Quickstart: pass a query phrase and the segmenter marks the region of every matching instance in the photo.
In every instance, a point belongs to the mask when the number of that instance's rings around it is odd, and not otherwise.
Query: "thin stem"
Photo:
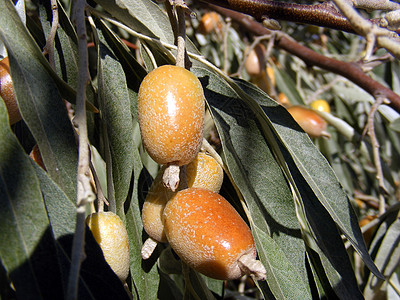
[[[321,96],[321,95],[329,90],[337,84],[343,78],[339,77],[336,77],[335,79],[326,84],[322,86],[313,93],[305,102],[307,104],[309,104]]]
[[[229,64],[228,49],[228,45],[229,33],[231,26],[231,20],[228,18],[226,21],[226,26],[224,26],[223,33],[223,54],[224,60],[223,65],[223,69],[225,73],[228,73],[228,70],[230,66]]]
[[[56,0],[51,0],[52,16],[52,23],[50,32],[48,37],[46,41],[46,45],[44,47],[44,54],[48,54],[49,58],[49,63],[51,67],[55,70],[54,46],[54,41],[57,31],[59,24],[58,5]]]
[[[370,137],[372,146],[374,162],[376,170],[376,177],[378,181],[379,185],[379,213],[381,214],[385,212],[385,205],[386,205],[384,196],[387,192],[384,181],[384,177],[382,168],[380,155],[379,150],[380,146],[375,133],[374,124],[374,120],[375,114],[380,104],[382,104],[384,99],[379,97],[376,102],[372,106],[368,116],[367,130]]]
[[[76,0],[75,4],[74,17],[78,39],[79,67],[79,77],[77,89],[76,104],[76,114],[74,122],[78,129],[79,135],[79,152],[78,163],[77,186],[77,210],[76,227],[72,246],[71,265],[68,281],[66,300],[70,300],[77,299],[79,276],[81,263],[85,257],[84,250],[85,226],[86,208],[86,204],[94,201],[95,196],[92,190],[91,183],[89,163],[90,159],[88,141],[86,118],[86,89],[89,79],[86,35],[85,16],[84,9],[86,5],[86,1],[82,0]]]
[[[178,24],[177,45],[177,50],[176,65],[184,68],[185,66],[185,53],[186,49],[185,44],[186,31],[185,20],[185,14],[184,9],[181,5],[176,5],[176,12],[178,20]]]
[[[343,14],[347,18],[354,29],[358,34],[365,37],[367,41],[366,56],[367,60],[371,55],[375,42],[379,45],[383,47],[394,55],[398,58],[400,58],[400,46],[398,34],[394,33],[394,32],[384,28],[379,27],[378,25],[374,23],[369,20],[365,19],[350,5],[348,1],[344,0],[333,0],[333,1]],[[382,37],[387,37],[383,39]]]

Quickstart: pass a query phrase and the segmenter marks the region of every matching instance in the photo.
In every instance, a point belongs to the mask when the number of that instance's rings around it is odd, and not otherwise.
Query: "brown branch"
[[[261,21],[265,18],[306,24],[324,27],[343,31],[351,33],[356,33],[350,23],[336,8],[331,2],[326,2],[319,4],[302,4],[282,2],[263,0],[200,0],[204,2],[253,16],[257,21]],[[372,19],[371,22],[375,24],[379,25],[381,19]]]
[[[363,71],[357,64],[345,62],[324,56],[298,43],[286,35],[284,34],[276,39],[275,46],[302,59],[308,67],[316,66],[320,68],[340,75],[346,78],[362,88],[375,98],[385,97],[391,102],[388,105],[400,113],[400,96],[367,75]],[[238,23],[246,30],[256,35],[264,35],[272,33],[270,31],[250,17],[240,13],[217,6],[210,5],[214,10]]]

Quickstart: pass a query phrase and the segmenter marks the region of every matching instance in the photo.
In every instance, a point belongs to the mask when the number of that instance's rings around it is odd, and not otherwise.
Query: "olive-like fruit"
[[[259,43],[249,52],[245,62],[245,68],[250,77],[256,77],[261,76],[264,71],[266,70],[265,53],[266,50],[264,45],[260,43]],[[247,49],[246,52],[248,51]]]
[[[90,214],[87,218],[86,222],[90,229],[95,239],[101,248],[103,252],[106,261],[122,282],[124,282],[128,276],[130,263],[129,250],[129,244],[127,232],[123,222],[119,217],[119,216],[112,212],[98,212]]]
[[[308,135],[313,138],[324,136],[328,137],[330,135],[326,132],[327,124],[325,120],[312,110],[304,107],[295,105],[288,108],[287,107],[287,111],[291,114],[293,118]]]
[[[323,99],[319,99],[314,101],[313,100],[310,105],[312,109],[324,112],[330,113],[331,110],[330,109],[329,103],[325,100]]]
[[[222,26],[222,21],[221,16],[217,13],[212,11],[204,14],[200,20],[199,27],[198,25],[197,32],[198,32],[204,35],[205,35],[209,34],[215,30],[221,30]]]
[[[200,150],[203,138],[203,133],[205,109],[205,105],[203,89],[201,84],[197,77],[192,73],[184,68],[171,65],[164,65],[152,71],[145,76],[140,86],[138,96],[138,116],[140,129],[144,146],[151,157],[158,163],[164,165],[175,165],[180,166],[185,165],[192,161]]]
[[[201,151],[192,162],[188,164],[186,168],[187,182],[188,187],[201,188],[213,191],[218,193],[222,185],[223,181],[223,170],[221,165],[211,156]]]
[[[224,280],[236,279],[245,274],[253,275],[257,279],[264,279],[265,273],[265,268],[256,258],[256,249],[251,231],[248,226],[229,202],[219,194],[211,191],[199,188],[190,188],[180,191],[167,203],[163,215],[166,236],[172,248],[185,264],[208,277]]]
[[[21,120],[21,116],[18,107],[13,88],[12,78],[11,77],[8,57],[4,57],[0,62],[0,96],[4,101],[8,111],[9,117],[9,122],[11,125]]]
[[[147,195],[142,210],[142,219],[144,229],[149,236],[156,241],[161,242],[167,242],[162,219],[162,214],[166,204],[176,193],[165,187],[162,181],[162,176],[165,169],[163,166],[160,170],[157,176],[153,182]],[[206,153],[200,152],[192,162],[187,165],[186,171],[188,187],[195,187],[207,189],[215,192],[219,192],[223,181],[223,172],[222,168],[214,158]],[[181,180],[181,187],[183,184],[184,180]]]

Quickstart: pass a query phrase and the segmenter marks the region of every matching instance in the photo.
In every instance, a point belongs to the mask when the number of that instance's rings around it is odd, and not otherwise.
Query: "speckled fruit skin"
[[[159,164],[172,164],[180,166],[187,164],[192,161],[199,151],[202,143],[203,135],[205,108],[204,95],[202,85],[196,76],[188,70],[177,66],[170,65],[166,65],[157,68],[148,74],[144,79],[139,89],[138,100],[138,114],[139,122],[143,143],[150,156]]]
[[[311,108],[312,108],[316,110],[325,112],[330,113],[330,107],[327,101],[322,99],[319,99],[314,101],[310,103]]]
[[[12,79],[10,73],[9,64],[9,60],[7,56],[0,61],[0,95],[3,99],[6,105],[8,111],[9,117],[9,122],[11,125],[21,120],[21,117],[16,100],[13,88]]]
[[[168,242],[164,231],[164,225],[162,219],[163,211],[169,199],[171,199],[176,193],[165,187],[162,182],[162,176],[165,169],[163,166],[160,170],[157,176],[153,182],[147,195],[142,210],[142,219],[144,228],[146,232],[150,237],[159,242]],[[214,158],[204,153],[200,152],[192,162],[187,165],[187,181],[188,187],[197,187],[219,192],[223,181],[223,172],[222,168]],[[181,180],[182,185],[183,180]]]
[[[301,106],[292,106],[287,109],[294,119],[302,128],[309,136],[314,138],[321,137],[323,132],[327,129],[327,124],[325,120],[313,111],[309,109],[305,108]]]
[[[121,219],[115,214],[111,212],[98,212],[92,214],[87,217],[86,222],[98,244],[99,244],[103,252],[106,261],[122,282],[124,282],[128,276],[130,263],[129,258],[129,245],[127,231]]]
[[[187,181],[188,187],[201,188],[209,190],[216,192],[219,192],[223,182],[223,170],[220,164],[211,156],[205,153],[200,152],[195,158],[192,162],[187,165],[186,174],[187,172]]]
[[[144,229],[149,236],[153,239],[159,242],[168,242],[164,231],[164,226],[162,221],[162,217],[163,211],[168,201],[176,192],[173,192],[169,189],[163,185],[162,178],[165,168],[161,168],[155,179],[152,184],[144,202],[142,209],[142,220]]]
[[[250,229],[233,207],[220,195],[214,192],[203,189],[195,188],[188,188],[177,193],[175,197],[168,202],[164,210],[164,222],[166,235],[171,246],[180,258],[188,265],[197,271],[209,277],[224,280],[229,280],[236,279],[244,275],[238,264],[238,259],[244,254],[250,254],[256,259],[256,250],[253,238]]]

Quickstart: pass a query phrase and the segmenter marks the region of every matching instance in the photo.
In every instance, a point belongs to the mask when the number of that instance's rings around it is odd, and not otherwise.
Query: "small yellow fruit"
[[[93,213],[87,217],[86,222],[98,244],[99,244],[103,252],[106,261],[122,282],[124,282],[128,276],[130,263],[129,252],[129,245],[127,232],[123,222],[117,215],[111,212],[96,212],[98,213]]]
[[[21,120],[21,116],[18,107],[13,88],[12,80],[9,65],[9,61],[8,57],[6,57],[0,61],[0,95],[3,99],[6,105],[8,111],[9,117],[9,122],[11,125]]]
[[[322,99],[319,99],[314,101],[309,105],[315,110],[316,110],[324,112],[330,113],[330,107],[327,101]]]
[[[144,79],[140,86],[138,96],[138,117],[143,143],[148,153],[156,162],[163,165],[167,164],[180,166],[185,165],[192,161],[199,151],[202,143],[205,111],[205,105],[203,89],[201,84],[197,77],[189,71],[181,67],[170,65],[164,65],[150,72]]]
[[[167,204],[163,213],[166,236],[171,247],[186,264],[197,271],[209,277],[224,280],[236,279],[245,274],[254,275],[258,279],[263,279],[265,275],[265,269],[261,263],[256,260],[256,249],[250,229],[233,207],[221,195],[208,190],[197,188],[189,188],[178,192]]]
[[[307,134],[311,137],[315,138],[323,136],[330,136],[326,131],[327,125],[326,121],[312,110],[301,106],[292,106],[286,109],[291,114],[293,118]]]
[[[166,204],[176,193],[165,187],[162,181],[162,177],[165,167],[162,167],[149,190],[142,208],[142,219],[144,228],[147,234],[153,239],[159,242],[167,242],[162,219],[162,214]],[[200,152],[192,162],[187,165],[187,181],[188,187],[197,187],[207,189],[215,192],[219,192],[223,181],[223,172],[222,168],[214,158],[207,154]],[[183,182],[181,179],[181,186]]]

